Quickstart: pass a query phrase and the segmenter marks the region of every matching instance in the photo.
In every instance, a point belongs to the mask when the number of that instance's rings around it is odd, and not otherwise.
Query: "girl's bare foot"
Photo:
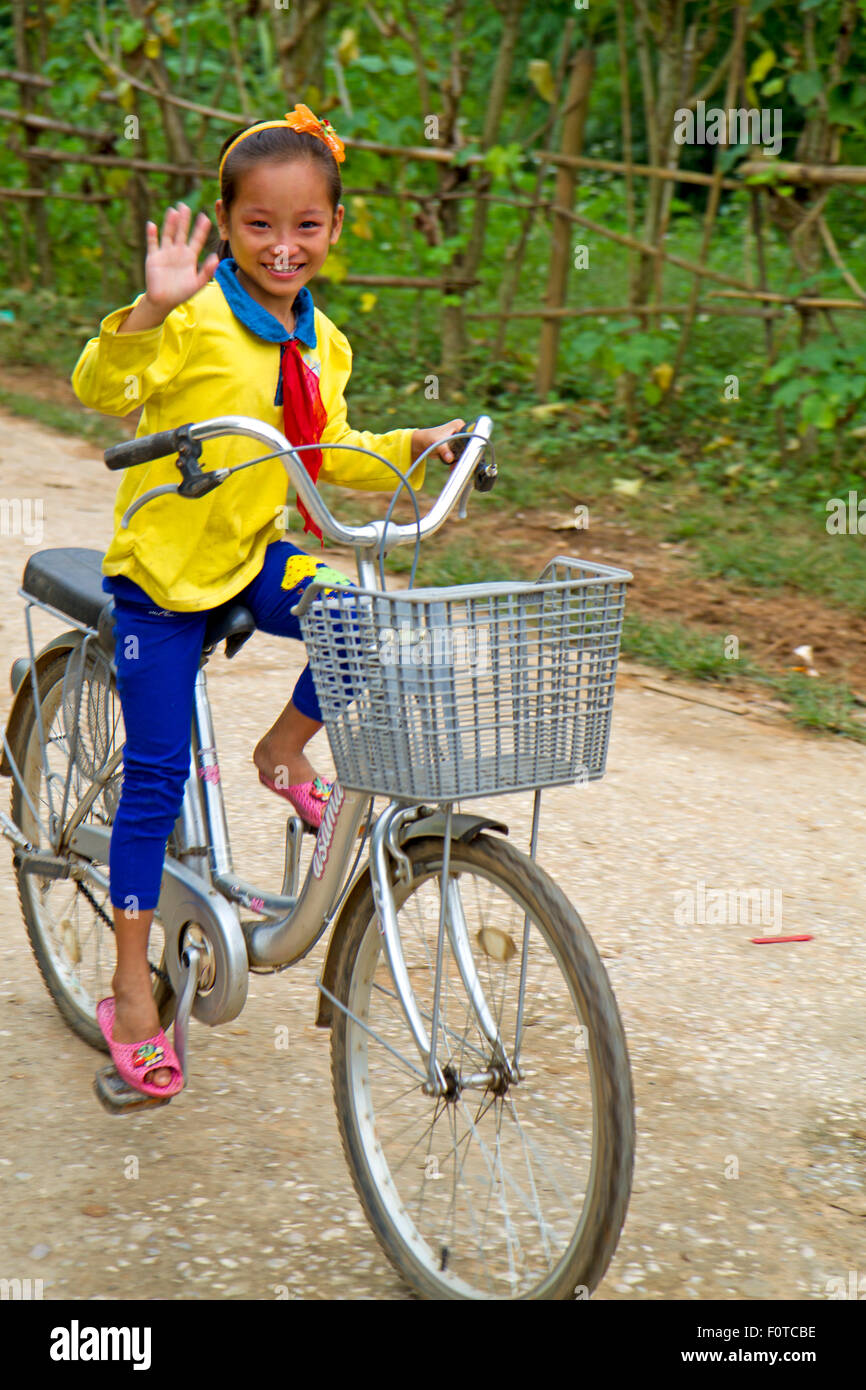
[[[144,975],[137,975],[129,979],[115,975],[111,986],[115,1001],[115,1016],[113,1032],[114,1041],[122,1043],[136,1043],[155,1036],[161,1027],[153,996],[150,975],[148,970]],[[172,1071],[168,1068],[160,1067],[146,1072],[143,1079],[156,1086],[168,1086],[172,1079]]]
[[[290,700],[272,727],[260,740],[253,753],[254,764],[262,775],[275,782],[276,786],[282,790],[312,781],[316,775],[315,770],[303,751],[307,743],[322,727],[322,723],[302,714]]]
[[[253,761],[259,772],[275,782],[278,788],[283,789],[312,781],[316,774],[315,770],[309,760],[303,752],[280,750],[266,734],[256,747],[253,756]]]

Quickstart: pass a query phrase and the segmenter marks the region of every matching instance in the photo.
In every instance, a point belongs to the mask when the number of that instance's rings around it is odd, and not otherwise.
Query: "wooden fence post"
[[[563,123],[561,148],[562,154],[578,156],[582,153],[585,117],[595,65],[594,51],[583,47],[576,53],[566,94],[566,113]],[[553,236],[545,302],[545,307],[561,307],[564,303],[571,256],[571,222],[556,212],[552,218]],[[536,377],[536,389],[540,397],[545,397],[554,384],[561,323],[553,317],[543,320],[539,342],[539,359]],[[556,174],[555,205],[570,210],[573,206],[578,177],[576,168],[561,165]]]
[[[50,288],[54,282],[52,255],[48,225],[48,211],[45,198],[36,198],[31,208],[26,204],[21,208],[23,258],[25,265],[25,278],[28,283],[31,279],[30,258],[34,253],[40,276],[40,286]],[[15,60],[20,71],[26,74],[32,71],[27,0],[13,0],[13,15]],[[29,186],[40,190],[44,188],[43,166],[25,153],[23,157],[27,165]],[[20,89],[19,104],[23,113],[32,112],[38,100],[38,89],[26,82]],[[25,124],[23,134],[26,148],[38,144],[39,131]],[[31,227],[33,231],[33,245],[30,238]]]

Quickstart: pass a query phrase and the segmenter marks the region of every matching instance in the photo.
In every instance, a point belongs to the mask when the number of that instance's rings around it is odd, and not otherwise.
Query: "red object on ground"
[[[799,934],[797,935],[789,935],[755,938],[750,939],[753,944],[768,944],[792,942],[807,941],[814,939],[812,935],[806,934]]]

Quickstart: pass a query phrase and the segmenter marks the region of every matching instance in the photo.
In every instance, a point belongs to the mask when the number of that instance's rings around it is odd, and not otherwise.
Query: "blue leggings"
[[[126,736],[121,794],[112,830],[110,849],[110,898],[115,908],[145,911],[155,908],[159,898],[166,843],[181,809],[185,785],[190,772],[190,742],[193,696],[209,610],[182,612],[161,610],[143,589],[124,576],[106,576],[102,586],[113,595],[115,611],[117,686],[123,713]],[[234,598],[249,607],[260,631],[301,639],[300,625],[290,611],[313,578],[338,581],[330,567],[307,556],[287,540],[269,544],[260,574]],[[321,713],[308,664],[296,683],[291,701],[302,714],[320,722]]]

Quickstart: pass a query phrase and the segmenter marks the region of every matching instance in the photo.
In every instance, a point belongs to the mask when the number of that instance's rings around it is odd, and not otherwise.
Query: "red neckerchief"
[[[297,340],[293,338],[282,345],[281,368],[283,391],[284,433],[289,442],[295,446],[318,443],[327,422],[327,414],[321,398],[318,376],[303,362]],[[315,484],[322,464],[321,450],[308,449],[299,455],[308,473]],[[296,495],[298,509],[304,521],[304,532],[311,531],[324,544],[321,531]]]

